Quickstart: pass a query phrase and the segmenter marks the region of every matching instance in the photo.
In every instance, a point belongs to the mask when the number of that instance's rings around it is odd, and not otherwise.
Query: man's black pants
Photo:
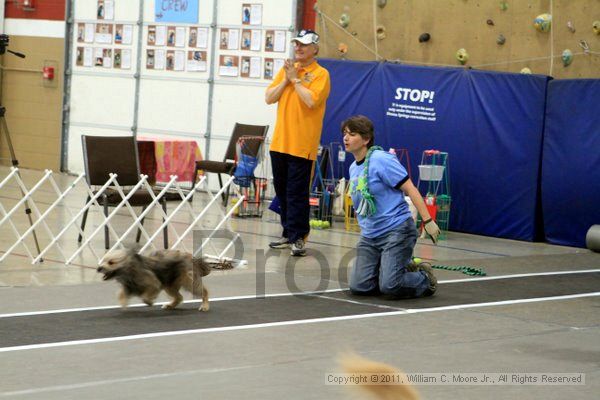
[[[309,204],[310,184],[313,161],[311,160],[282,153],[271,151],[270,153],[272,165],[274,189],[281,205],[281,224],[283,228],[283,232],[282,236],[288,238],[291,243],[295,242],[299,239],[304,239],[308,234],[310,230],[309,222],[310,208]]]

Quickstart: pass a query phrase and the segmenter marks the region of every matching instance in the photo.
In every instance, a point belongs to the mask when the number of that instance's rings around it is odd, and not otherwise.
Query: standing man
[[[293,40],[295,54],[295,61],[287,59],[266,92],[265,99],[267,104],[278,103],[277,118],[270,150],[275,191],[281,206],[281,223],[283,230],[281,239],[268,244],[272,248],[290,248],[293,256],[306,256],[305,241],[310,229],[309,224],[309,195],[312,166],[316,158],[321,135],[326,102],[330,92],[330,80],[328,71],[316,62],[315,57],[318,53],[319,35],[312,30],[301,30]]]

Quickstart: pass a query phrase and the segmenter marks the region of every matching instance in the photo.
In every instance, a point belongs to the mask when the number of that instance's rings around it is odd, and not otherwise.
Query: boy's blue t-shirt
[[[412,217],[403,192],[394,186],[406,179],[408,175],[405,169],[400,163],[395,155],[377,149],[371,155],[369,163],[369,175],[368,180],[369,190],[375,199],[376,211],[372,216],[366,217],[357,216],[362,235],[368,238],[376,238],[390,231]],[[349,170],[350,178],[350,184],[349,189],[355,210],[362,199],[361,192],[357,190],[357,182],[364,169],[364,163],[358,165],[355,160],[351,165]]]

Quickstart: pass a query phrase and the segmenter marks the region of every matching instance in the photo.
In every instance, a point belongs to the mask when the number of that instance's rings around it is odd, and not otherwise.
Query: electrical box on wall
[[[23,0],[22,6],[24,11],[35,11],[35,0]]]
[[[58,62],[53,60],[45,60],[42,69],[42,83],[44,87],[54,87],[52,88],[58,87]]]

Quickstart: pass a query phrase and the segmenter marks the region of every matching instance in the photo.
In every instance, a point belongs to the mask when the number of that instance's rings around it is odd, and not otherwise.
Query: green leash
[[[436,265],[432,265],[432,268],[437,269],[453,271],[458,271],[470,276],[485,276],[487,275],[485,271],[481,268],[477,268],[465,266],[454,266]]]

